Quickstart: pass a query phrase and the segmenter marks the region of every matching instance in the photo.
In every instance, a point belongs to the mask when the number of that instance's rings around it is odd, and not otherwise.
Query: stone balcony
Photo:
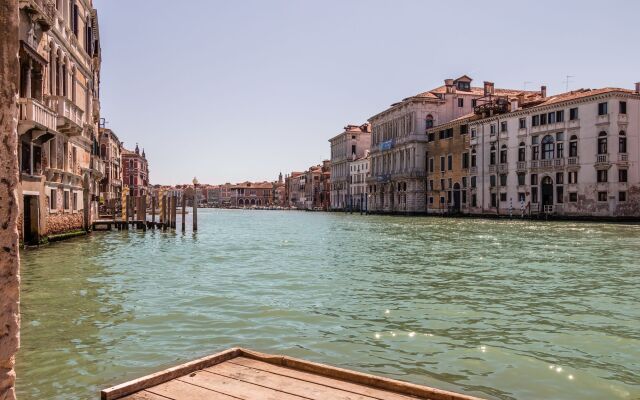
[[[32,15],[32,20],[40,25],[44,31],[49,31],[54,24],[56,17],[56,6],[54,0],[19,0],[19,7]]]
[[[629,166],[628,153],[618,153],[618,160],[617,164],[623,166]]]
[[[59,132],[72,136],[77,136],[82,134],[84,126],[84,112],[69,99],[63,96],[49,96],[49,107],[56,110],[58,115],[57,122],[57,128]]]
[[[57,128],[57,117],[54,111],[37,100],[32,98],[21,98],[18,100],[19,114],[19,120],[21,127],[20,131],[23,133],[27,130],[35,128],[44,131],[51,131],[55,132]]]
[[[628,115],[626,114],[618,114],[617,119],[617,123],[620,125],[624,125],[628,124]]]
[[[105,176],[106,175],[106,171],[105,162],[99,158],[99,156],[92,156],[92,163],[91,168],[93,172],[95,177],[99,179]]]
[[[609,114],[605,114],[603,115],[598,115],[596,118],[596,122],[595,124],[599,126],[604,125],[608,125],[610,121],[610,117]]]
[[[596,169],[606,169],[610,168],[611,164],[609,154],[597,154],[596,157],[596,161],[594,165]]]
[[[522,172],[526,171],[527,167],[527,165],[526,161],[518,161],[517,164],[517,171]]]

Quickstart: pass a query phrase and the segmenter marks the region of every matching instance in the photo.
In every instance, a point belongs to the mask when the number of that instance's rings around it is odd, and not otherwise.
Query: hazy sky
[[[497,87],[523,88],[526,81],[528,90],[546,83],[551,94],[565,89],[565,75],[572,75],[569,88],[609,86],[630,87],[640,79],[640,58],[638,50],[640,1],[459,1],[291,0],[285,1],[249,0],[93,0],[99,12],[103,61],[101,93],[102,115],[128,148],[138,143],[147,150],[152,183],[174,184],[191,181],[194,174],[203,184],[249,180],[274,180],[280,171],[302,170],[329,157],[329,138],[339,133],[347,123],[359,124],[399,99],[442,85],[444,79],[468,74],[479,87],[483,80],[495,81]]]

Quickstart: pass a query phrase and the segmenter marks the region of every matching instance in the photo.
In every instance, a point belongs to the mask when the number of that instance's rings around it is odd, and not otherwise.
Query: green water
[[[200,210],[198,235],[164,232],[104,232],[22,253],[22,345],[17,364],[19,399],[96,399],[100,389],[188,360],[234,346],[288,355],[493,399],[640,399],[640,225],[521,222],[460,219],[387,217],[296,212]]]

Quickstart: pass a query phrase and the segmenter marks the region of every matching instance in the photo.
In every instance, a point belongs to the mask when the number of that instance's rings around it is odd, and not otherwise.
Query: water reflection
[[[201,211],[198,235],[164,232],[114,232],[57,244],[24,255],[22,304],[23,316],[22,348],[18,360],[20,399],[52,399],[94,398],[99,388],[237,344],[263,351],[291,355],[490,398],[631,399],[640,396],[640,278],[636,261],[640,253],[640,228],[635,225],[551,223],[423,218],[399,218],[293,212]]]

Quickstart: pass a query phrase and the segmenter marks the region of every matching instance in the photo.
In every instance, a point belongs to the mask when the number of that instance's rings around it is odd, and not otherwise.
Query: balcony
[[[54,0],[20,0],[19,3],[20,8],[25,9],[33,15],[32,20],[40,25],[43,31],[48,31],[54,25],[56,17],[56,8]]]
[[[598,169],[607,169],[611,166],[609,156],[609,154],[597,154],[596,157],[595,167]]]
[[[471,175],[476,175],[477,173],[477,166],[471,166],[469,170]]]
[[[508,164],[504,163],[502,163],[498,165],[498,173],[503,174],[507,173],[508,171]]]
[[[628,124],[628,115],[626,114],[618,114],[617,119],[617,123],[620,125],[624,125]]]
[[[51,108],[56,110],[58,114],[57,125],[58,131],[59,131],[70,136],[77,136],[82,134],[84,123],[84,112],[70,100],[63,96],[51,96],[49,99]]]
[[[57,118],[55,113],[50,109],[35,99],[29,98],[21,98],[18,100],[19,112],[19,120],[21,125],[25,125],[26,130],[34,128],[46,131],[56,131],[57,125]]]
[[[526,161],[518,161],[517,164],[517,171],[526,171]]]
[[[579,161],[578,157],[569,157],[567,160],[567,165],[570,167],[579,166]]]
[[[570,129],[576,129],[580,128],[580,121],[579,119],[575,119],[573,120],[569,120],[567,123],[567,128]]]
[[[555,168],[559,168],[564,166],[564,159],[560,158],[553,160],[553,164]]]
[[[495,165],[489,165],[489,173],[491,174],[495,174],[497,169],[497,166]]]
[[[99,179],[105,176],[106,174],[106,170],[104,161],[102,161],[99,157],[100,156],[95,156],[92,156],[92,163],[91,167],[95,177]]]
[[[603,115],[598,115],[596,118],[596,125],[608,125],[610,121],[609,114],[605,114]]]
[[[530,167],[531,169],[535,169],[539,168],[539,161],[537,160],[531,160],[530,163]]]
[[[621,165],[627,165],[629,164],[628,159],[628,153],[618,153],[618,164]]]

